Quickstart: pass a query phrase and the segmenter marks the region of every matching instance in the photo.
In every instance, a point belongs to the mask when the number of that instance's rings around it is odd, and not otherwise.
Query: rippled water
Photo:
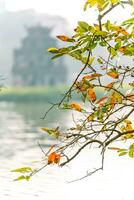
[[[64,175],[64,171],[56,167],[51,168],[47,169],[33,177],[32,181],[28,182],[13,182],[13,175],[10,170],[20,166],[30,165],[30,161],[37,160],[41,158],[42,154],[37,143],[39,141],[44,147],[44,148],[51,144],[53,141],[48,138],[44,133],[41,133],[40,128],[49,125],[53,126],[57,125],[58,117],[54,117],[55,113],[49,117],[44,121],[40,119],[43,114],[43,109],[46,110],[46,105],[30,104],[26,104],[0,103],[0,117],[1,115],[0,124],[0,136],[1,146],[0,151],[1,159],[0,170],[1,168],[0,182],[2,183],[0,187],[0,199],[11,199],[15,200],[28,199],[30,198],[35,199],[42,199],[46,197],[46,199],[52,199],[55,197],[56,200],[64,199],[61,190],[62,186],[65,182]],[[57,181],[59,186],[57,188]]]
[[[98,155],[97,151],[89,153],[87,148],[79,158],[72,162],[71,166],[63,168],[59,168],[55,166],[51,166],[37,174],[28,182],[24,181],[14,182],[12,181],[14,177],[10,170],[20,166],[30,165],[31,161],[40,159],[42,155],[41,151],[37,144],[38,140],[42,144],[44,148],[53,143],[53,141],[41,132],[40,128],[44,126],[58,126],[59,122],[65,126],[68,126],[68,116],[63,113],[59,113],[56,110],[47,117],[45,121],[40,119],[42,116],[48,105],[29,103],[31,104],[21,103],[15,104],[2,102],[0,105],[0,139],[1,143],[0,154],[0,200],[25,200],[29,199],[36,200],[75,200],[73,199],[82,200],[96,200],[100,199],[105,200],[128,200],[133,199],[133,182],[134,176],[133,172],[134,168],[134,160],[126,157],[120,158],[115,154],[117,153],[110,152],[106,155],[105,162],[105,170],[96,174],[93,176],[78,182],[69,184],[66,182],[77,178],[86,173],[87,168],[94,167],[99,164]]]

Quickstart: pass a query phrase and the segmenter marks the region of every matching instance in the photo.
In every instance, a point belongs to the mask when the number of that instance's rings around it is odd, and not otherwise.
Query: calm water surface
[[[134,168],[134,160],[126,157],[122,158],[117,157],[116,153],[110,152],[106,155],[105,168],[104,172],[100,172],[89,178],[81,181],[69,184],[66,182],[82,176],[86,173],[87,168],[94,167],[99,164],[98,151],[89,153],[87,148],[79,158],[72,162],[71,166],[63,168],[59,168],[55,166],[51,166],[34,176],[30,182],[23,181],[15,182],[11,181],[16,177],[9,171],[18,167],[31,165],[33,160],[39,160],[43,154],[38,146],[37,142],[41,143],[44,149],[54,142],[52,139],[48,138],[45,134],[40,131],[40,127],[55,127],[59,125],[59,121],[63,126],[68,126],[69,120],[69,115],[62,112],[55,111],[49,114],[45,121],[40,119],[43,115],[48,106],[49,105],[34,103],[10,103],[0,102],[0,139],[1,143],[0,154],[0,200],[25,200],[29,199],[36,200],[78,200],[89,200],[87,199],[96,200],[100,199],[105,200],[130,200],[134,198],[133,192]]]

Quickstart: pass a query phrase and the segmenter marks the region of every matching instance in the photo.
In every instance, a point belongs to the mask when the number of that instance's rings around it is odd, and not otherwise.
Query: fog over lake
[[[133,198],[133,173],[134,163],[133,159],[127,157],[118,157],[117,153],[109,150],[105,157],[104,171],[100,171],[92,176],[80,181],[72,183],[68,183],[68,182],[85,175],[87,170],[92,169],[99,166],[100,164],[99,150],[89,151],[89,148],[85,149],[80,156],[74,160],[67,167],[59,168],[56,166],[51,166],[43,170],[32,178],[29,182],[23,181],[13,182],[13,178],[15,178],[16,174],[11,173],[10,170],[22,166],[27,166],[31,165],[32,161],[41,159],[43,155],[37,143],[38,141],[42,144],[44,149],[54,142],[54,141],[45,134],[40,131],[40,128],[46,126],[56,126],[60,123],[65,124],[65,126],[69,125],[70,114],[65,112],[61,113],[55,112],[50,113],[46,120],[44,121],[40,119],[43,110],[44,110],[49,106],[42,103],[38,104],[39,103],[10,103],[0,102],[1,127],[0,132],[1,146],[0,150],[1,156],[1,172],[0,179],[1,183],[0,194],[0,199],[5,200],[28,200],[26,199],[40,200],[44,199],[51,200],[62,200],[75,199],[79,200],[83,199],[87,200],[89,199],[96,200],[100,199],[107,200],[111,200],[115,199],[122,200],[128,200]],[[128,145],[124,143],[123,146]]]

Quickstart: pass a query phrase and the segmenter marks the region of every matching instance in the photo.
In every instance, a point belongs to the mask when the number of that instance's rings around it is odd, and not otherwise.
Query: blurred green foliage
[[[4,88],[0,94],[0,101],[5,101],[22,102],[55,102],[60,100],[62,95],[64,94],[67,89],[68,88],[64,86],[56,87],[51,87],[47,86],[49,87],[13,87],[5,89]],[[96,90],[96,92],[99,98],[101,96],[102,90]],[[73,99],[79,99],[79,94],[74,93]]]

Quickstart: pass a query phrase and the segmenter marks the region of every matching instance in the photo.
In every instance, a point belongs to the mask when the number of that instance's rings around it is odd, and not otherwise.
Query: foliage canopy
[[[111,12],[116,6],[121,6],[125,9],[126,5],[133,6],[134,1],[104,0],[87,0],[84,5],[84,10],[87,10],[92,7],[95,7],[98,14],[98,22],[92,25],[84,21],[80,21],[74,31],[74,35],[70,37],[62,35],[57,36],[58,39],[69,44],[65,47],[61,48],[52,47],[47,50],[53,54],[52,60],[61,56],[68,55],[80,61],[83,66],[69,89],[62,98],[60,102],[53,104],[46,113],[43,118],[56,106],[60,109],[69,109],[80,113],[81,115],[76,119],[72,118],[75,125],[66,130],[62,131],[60,127],[54,129],[50,128],[41,128],[50,135],[60,140],[60,145],[58,146],[52,145],[45,155],[45,162],[43,158],[43,167],[29,173],[29,177],[41,170],[43,168],[51,164],[57,164],[60,166],[64,166],[75,158],[86,147],[94,148],[96,147],[100,148],[100,155],[102,159],[101,166],[93,171],[89,171],[86,175],[80,178],[80,179],[88,176],[98,171],[103,169],[105,153],[108,149],[114,150],[118,152],[119,156],[128,155],[133,158],[134,156],[134,128],[132,122],[132,116],[134,113],[134,80],[133,82],[134,72],[133,60],[134,52],[134,17],[127,19],[123,22],[113,23],[110,20],[106,19],[107,14]],[[131,144],[125,148],[111,146],[115,141],[120,141],[120,145],[125,141],[130,141]],[[80,102],[73,102],[73,93],[77,93]],[[131,63],[126,65],[121,63],[121,62],[124,57]],[[70,155],[66,152],[73,147],[73,153]],[[97,89],[102,91],[101,96],[98,96]],[[100,54],[96,55],[96,49],[99,49]]]

